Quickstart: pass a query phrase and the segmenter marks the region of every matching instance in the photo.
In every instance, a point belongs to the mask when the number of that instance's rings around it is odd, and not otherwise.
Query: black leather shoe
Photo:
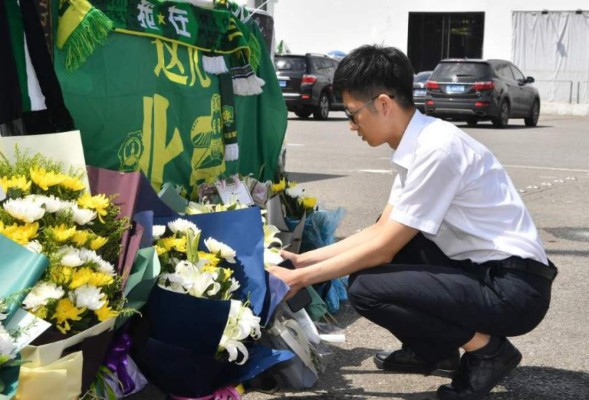
[[[462,356],[460,369],[451,384],[442,385],[438,389],[437,394],[439,399],[444,400],[476,400],[483,399],[501,379],[508,375],[520,362],[522,358],[521,354],[506,338],[496,352],[492,355],[476,356],[466,353]]]
[[[405,373],[431,375],[446,377],[452,377],[459,368],[459,351],[457,350],[454,356],[436,363],[429,363],[408,348],[405,347],[393,352],[384,351],[377,353],[374,357],[374,361],[377,367],[386,371],[398,373]]]

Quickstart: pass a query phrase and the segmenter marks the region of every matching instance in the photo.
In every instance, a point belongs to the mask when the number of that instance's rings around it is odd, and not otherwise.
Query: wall
[[[485,11],[485,37],[483,47],[483,57],[511,59],[512,39],[512,10],[573,10],[580,9],[589,10],[589,2],[585,0],[491,0],[454,0],[450,1],[428,0],[417,0],[409,2],[402,2],[386,0],[366,0],[362,1],[340,0],[277,0],[274,5],[275,29],[277,42],[284,39],[292,53],[317,52],[325,53],[335,50],[348,51],[363,44],[378,43],[394,46],[407,51],[408,12],[452,12]]]

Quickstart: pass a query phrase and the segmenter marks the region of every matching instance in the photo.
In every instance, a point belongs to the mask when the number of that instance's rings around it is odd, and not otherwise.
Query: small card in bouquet
[[[231,177],[224,180],[218,180],[215,185],[223,203],[224,204],[229,204],[235,201],[242,205],[250,206],[254,204],[254,202],[248,189],[243,181],[235,177]]]
[[[19,333],[15,341],[15,346],[19,352],[26,346],[39,336],[46,330],[51,327],[50,323],[19,307],[6,325],[6,330],[17,332]]]

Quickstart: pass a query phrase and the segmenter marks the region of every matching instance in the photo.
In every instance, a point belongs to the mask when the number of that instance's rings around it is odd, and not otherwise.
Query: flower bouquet
[[[283,247],[292,252],[298,253],[300,249],[304,226],[307,215],[314,211],[317,203],[317,199],[306,195],[304,189],[299,186],[294,182],[290,181],[284,176],[279,182],[272,185],[271,188],[272,195],[266,203],[268,223],[277,227],[280,231],[278,236],[286,246]]]
[[[277,352],[251,342],[260,335],[261,326],[267,317],[269,304],[268,275],[263,266],[261,216],[258,208],[162,218],[157,219],[153,229],[156,250],[159,255],[162,271],[157,284],[152,291],[144,315],[133,327],[133,357],[148,379],[163,390],[178,396],[197,397],[210,395],[226,387],[249,379],[275,364],[291,357],[289,352]]]
[[[104,345],[108,344],[108,332],[114,324],[115,317],[121,311],[124,301],[121,290],[121,281],[113,266],[118,260],[122,234],[127,228],[126,220],[118,218],[119,209],[110,198],[100,194],[93,196],[87,191],[85,171],[67,170],[64,165],[46,158],[38,154],[30,156],[17,150],[13,164],[6,159],[0,161],[0,185],[5,195],[0,207],[0,233],[36,253],[44,254],[49,259],[49,265],[41,278],[33,287],[23,301],[24,309],[54,325],[34,342],[36,349],[25,351],[32,367],[45,365],[58,360],[66,350],[63,344],[74,345],[70,337],[86,340],[89,336],[82,333],[90,331],[93,338],[102,334]],[[87,388],[96,372],[88,361],[91,357],[85,356],[83,389]],[[94,342],[93,349],[99,349]],[[97,360],[102,355],[96,353]]]

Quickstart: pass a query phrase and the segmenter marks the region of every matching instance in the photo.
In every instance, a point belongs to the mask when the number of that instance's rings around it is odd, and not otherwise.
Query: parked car
[[[294,112],[299,118],[308,118],[312,113],[315,119],[324,120],[328,118],[330,110],[343,110],[344,106],[340,97],[335,95],[332,87],[334,73],[339,62],[325,55],[308,53],[304,55],[275,55],[274,62],[277,76],[288,110]]]
[[[413,86],[413,95],[414,103],[417,109],[424,113],[425,111],[425,104],[426,90],[425,86],[426,82],[430,77],[433,71],[423,71],[414,75]]]
[[[523,118],[526,126],[537,126],[540,110],[540,97],[537,89],[531,85],[534,81],[533,77],[527,77],[511,62],[504,60],[445,59],[438,64],[426,84],[426,92],[425,110],[426,114],[456,120],[466,121],[470,125],[474,125],[481,120],[491,120],[494,126],[498,128],[506,128],[509,118]]]

